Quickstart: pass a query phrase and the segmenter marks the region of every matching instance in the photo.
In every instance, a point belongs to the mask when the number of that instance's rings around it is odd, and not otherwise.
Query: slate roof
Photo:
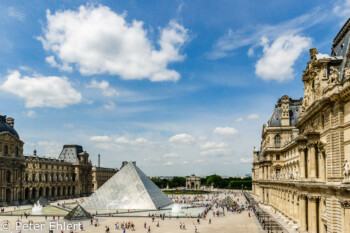
[[[67,162],[74,163],[78,161],[79,161],[80,155],[83,151],[83,150],[82,146],[78,145],[64,145],[64,146],[58,158],[59,160],[63,160]]]
[[[0,133],[3,132],[8,132],[10,133],[19,139],[19,136],[16,130],[6,122],[6,116],[0,115]]]
[[[290,109],[289,116],[290,114],[290,125],[293,126],[298,122],[298,118],[301,110],[302,102],[302,98],[298,99],[290,99],[289,103]],[[276,105],[272,115],[269,120],[267,124],[269,126],[276,127],[281,126],[282,111],[281,106],[281,98],[279,98]]]

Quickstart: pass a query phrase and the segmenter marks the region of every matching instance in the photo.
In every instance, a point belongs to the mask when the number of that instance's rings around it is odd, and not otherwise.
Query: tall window
[[[276,160],[280,160],[280,154],[277,154],[276,156]]]
[[[8,146],[6,144],[4,147],[4,155],[7,156],[8,154]]]
[[[281,145],[281,138],[279,134],[277,134],[274,139],[275,143],[275,147],[280,147]]]
[[[20,156],[19,155],[19,150],[17,146],[15,150],[16,157]]]

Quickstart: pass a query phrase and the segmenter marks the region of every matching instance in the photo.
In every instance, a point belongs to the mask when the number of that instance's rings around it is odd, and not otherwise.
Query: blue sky
[[[315,46],[320,53],[330,53],[333,39],[350,14],[350,1],[190,1],[133,1],[2,1],[0,7],[0,98],[1,114],[15,117],[15,127],[25,143],[25,153],[30,155],[36,147],[39,155],[57,157],[64,144],[81,144],[90,155],[93,164],[97,164],[97,153],[101,154],[102,166],[119,167],[124,160],[136,160],[139,166],[149,175],[209,175],[215,173],[222,175],[243,175],[251,172],[253,146],[259,146],[262,126],[268,119],[278,98],[285,94],[297,99],[303,96],[301,77],[309,57],[308,50]]]

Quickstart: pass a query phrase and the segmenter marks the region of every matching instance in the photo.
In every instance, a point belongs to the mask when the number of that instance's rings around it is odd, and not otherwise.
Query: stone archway
[[[30,192],[29,188],[26,188],[25,191],[25,193],[24,197],[25,195],[25,200],[29,200],[30,195],[29,197]]]
[[[31,198],[34,199],[36,198],[36,193],[37,191],[35,187],[34,189],[33,187],[32,192]]]
[[[40,187],[39,190],[39,197],[43,196],[43,187]]]
[[[72,189],[72,195],[75,195],[75,186],[73,186]]]
[[[60,197],[61,195],[61,187],[58,187],[57,190],[57,196]]]
[[[68,196],[71,196],[71,187],[68,187]]]

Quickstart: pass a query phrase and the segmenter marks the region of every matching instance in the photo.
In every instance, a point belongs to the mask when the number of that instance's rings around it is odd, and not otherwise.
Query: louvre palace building
[[[46,157],[39,157],[34,150],[33,155],[23,155],[23,143],[14,127],[14,119],[12,118],[0,115],[0,206],[15,205],[28,203],[32,203],[40,197],[44,197],[50,200],[53,200],[90,195],[94,190],[94,183],[98,180],[100,185],[116,173],[118,169],[106,168],[99,168],[93,167],[89,159],[89,155],[80,145],[64,145],[62,151],[57,159]],[[103,169],[103,172],[98,172]]]
[[[331,55],[321,54],[314,48],[310,50],[310,59],[302,76],[302,80],[304,84],[304,98],[298,99],[293,99],[286,95],[279,98],[270,119],[262,128],[262,139],[260,149],[254,149],[254,159],[252,173],[254,198],[262,204],[272,207],[277,213],[282,213],[285,217],[298,226],[300,232],[317,233],[343,233],[350,232],[350,44],[350,21],[349,19],[334,39]]]

